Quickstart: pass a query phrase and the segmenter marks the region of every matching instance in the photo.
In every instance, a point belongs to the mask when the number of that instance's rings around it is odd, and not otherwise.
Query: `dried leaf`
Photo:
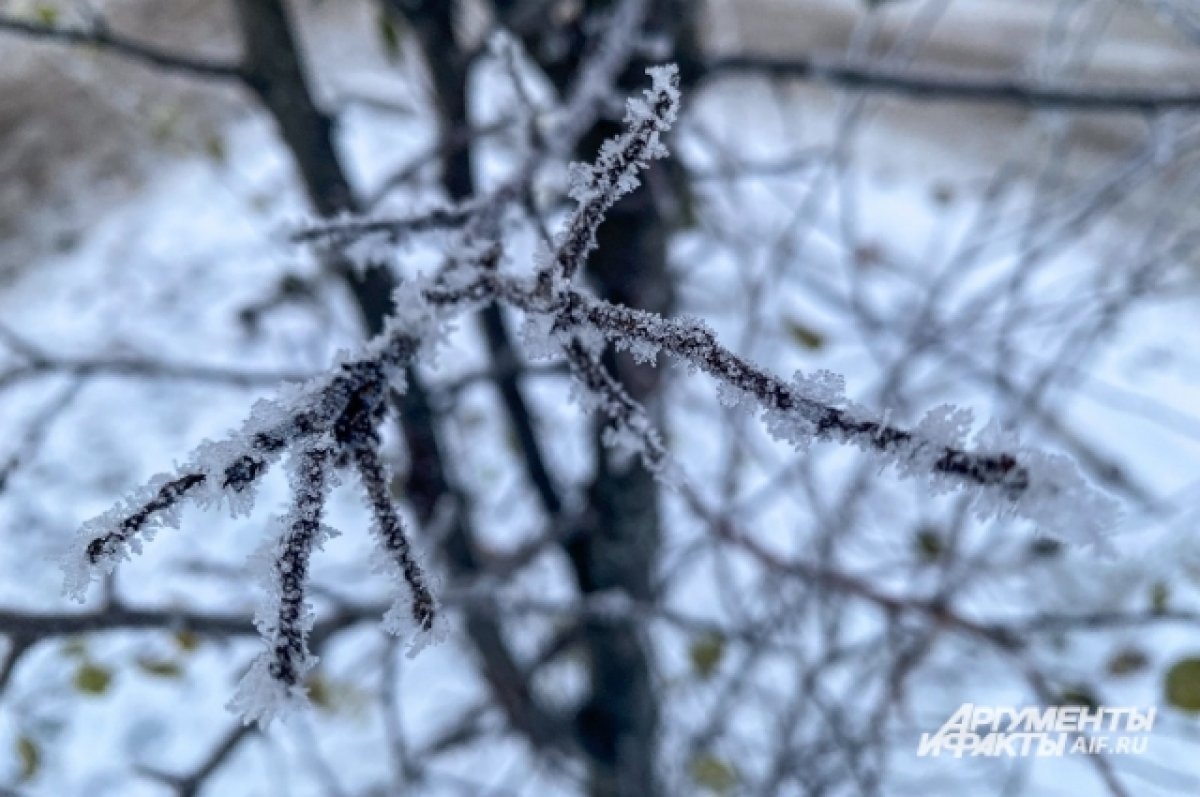
[[[400,57],[403,34],[403,29],[393,16],[386,12],[380,12],[377,18],[377,31],[386,56],[390,61],[395,61]]]
[[[1169,668],[1164,679],[1164,694],[1166,702],[1170,705],[1183,710],[1193,712],[1200,711],[1200,657],[1188,657],[1178,661]]]
[[[86,638],[77,636],[68,638],[62,645],[61,650],[62,654],[69,657],[82,659],[86,658],[88,652]]]
[[[825,336],[819,331],[804,323],[794,319],[789,319],[786,323],[786,330],[790,338],[804,349],[815,351],[822,349],[826,342]]]
[[[24,782],[30,780],[36,776],[40,770],[42,761],[42,755],[40,747],[36,740],[27,735],[19,735],[16,740],[15,744],[17,756],[20,762],[19,781]]]
[[[1151,589],[1150,597],[1151,609],[1156,614],[1163,614],[1168,610],[1168,606],[1170,594],[1169,588],[1165,582],[1158,581],[1154,583]]]
[[[305,684],[309,700],[317,707],[330,711],[334,706],[334,698],[331,687],[327,679],[319,672],[313,672],[308,678]]]
[[[56,25],[59,19],[59,9],[49,4],[43,3],[37,5],[34,9],[34,15],[39,22],[46,26],[52,27]]]
[[[201,637],[193,631],[185,629],[177,632],[174,634],[175,641],[180,650],[187,652],[193,652],[198,649],[201,643]]]
[[[725,651],[725,638],[718,634],[712,633],[700,637],[692,641],[689,650],[689,657],[694,672],[700,679],[708,679],[715,673],[723,658]]]
[[[1130,675],[1141,671],[1147,668],[1150,662],[1149,658],[1143,650],[1135,647],[1128,647],[1117,651],[1112,655],[1106,665],[1106,669],[1109,674],[1118,677]]]
[[[212,133],[205,139],[204,146],[204,150],[208,157],[215,163],[219,165],[223,165],[227,162],[228,158],[227,146],[224,138],[220,133]]]
[[[945,553],[945,544],[937,529],[929,527],[923,527],[916,532],[914,539],[915,553],[922,562],[931,563],[938,561]]]
[[[105,694],[108,690],[112,680],[112,672],[108,669],[92,663],[83,663],[75,673],[74,684],[76,690],[83,694],[97,696]]]
[[[168,659],[158,659],[146,657],[141,657],[136,662],[139,669],[148,674],[156,677],[172,679],[180,678],[183,674],[183,668],[179,662]]]
[[[732,765],[711,753],[703,753],[692,759],[689,766],[690,775],[696,784],[710,793],[721,795],[731,794],[735,790],[738,780],[736,771]]]

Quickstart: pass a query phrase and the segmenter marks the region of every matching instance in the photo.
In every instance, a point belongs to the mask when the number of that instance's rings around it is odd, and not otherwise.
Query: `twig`
[[[0,14],[0,32],[7,32],[53,43],[80,46],[92,46],[136,62],[193,77],[211,79],[245,81],[246,73],[240,65],[222,62],[201,57],[176,53],[151,43],[141,41],[112,32],[102,26],[95,26],[89,29],[74,29],[36,23]]]
[[[704,75],[709,80],[745,75],[818,82],[844,89],[895,94],[925,101],[947,101],[1008,104],[1040,109],[1098,113],[1135,113],[1152,114],[1175,110],[1200,110],[1200,90],[1157,91],[1146,89],[1060,87],[986,75],[973,77],[896,70],[867,63],[854,63],[813,56],[778,57],[766,55],[743,54],[715,58],[704,64]]]

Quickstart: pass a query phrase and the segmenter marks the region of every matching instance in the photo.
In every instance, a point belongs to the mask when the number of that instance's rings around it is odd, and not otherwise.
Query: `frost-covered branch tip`
[[[378,431],[367,414],[350,415],[336,433],[343,449],[348,451],[366,494],[367,504],[373,518],[372,531],[384,556],[381,568],[397,586],[404,585],[397,600],[384,619],[384,629],[401,636],[410,627],[414,632],[408,655],[414,655],[427,644],[438,641],[444,636],[438,604],[426,573],[410,541],[402,519],[391,498],[389,475],[380,453]]]
[[[573,375],[588,392],[583,398],[584,403],[607,418],[610,424],[604,432],[605,444],[639,454],[647,470],[668,482],[669,454],[660,434],[642,405],[632,398],[624,387],[605,367],[599,358],[580,340],[574,340],[564,348]]]
[[[568,284],[580,270],[596,244],[596,234],[607,213],[620,198],[633,191],[639,184],[638,174],[653,161],[669,154],[661,138],[672,126],[678,116],[680,101],[678,68],[673,65],[648,68],[652,83],[642,97],[628,100],[621,135],[605,141],[594,163],[572,163],[569,194],[578,204],[565,229],[558,238],[550,267],[539,276],[539,288],[548,294],[556,283]]]
[[[1094,543],[1118,516],[1117,504],[1088,485],[1068,458],[1021,446],[1015,437],[987,426],[969,441],[972,424],[971,412],[951,407],[937,407],[912,429],[898,427],[847,400],[842,377],[826,372],[796,376],[789,383],[724,347],[709,328],[700,321],[675,319],[598,300],[577,290],[566,290],[554,300],[550,338],[566,350],[579,375],[594,390],[602,386],[598,375],[581,367],[580,354],[570,349],[585,340],[594,350],[597,340],[606,340],[644,362],[653,362],[660,352],[716,378],[723,402],[731,406],[747,403],[760,409],[769,434],[804,451],[815,440],[841,442],[880,456],[882,464],[893,466],[905,477],[923,479],[934,493],[961,486],[974,490],[977,510],[982,516],[1017,515],[1065,537]]]
[[[290,452],[292,508],[282,520],[280,538],[269,542],[258,557],[263,563],[265,600],[255,619],[268,647],[247,673],[232,704],[247,720],[265,723],[304,695],[304,676],[314,662],[306,646],[313,618],[304,596],[309,558],[331,532],[320,523],[326,496],[335,482],[335,469],[352,464],[365,485],[376,531],[400,590],[413,597],[384,617],[389,630],[413,629],[413,650],[433,640],[440,625],[437,605],[422,567],[409,542],[386,487],[388,480],[378,452],[378,427],[385,417],[388,392],[404,388],[404,373],[424,344],[443,335],[441,309],[424,302],[420,286],[406,285],[397,291],[397,310],[382,334],[366,345],[358,357],[344,360],[325,376],[284,391],[276,400],[259,402],[240,431],[224,441],[203,443],[175,476],[160,476],[116,507],[84,525],[63,564],[65,592],[81,601],[96,573],[109,572],[164,526],[177,527],[184,500],[204,505],[227,504],[235,517],[250,512],[256,483],[285,452]]]
[[[298,452],[294,459],[290,482],[293,495],[291,511],[278,521],[282,532],[277,540],[271,540],[259,555],[265,596],[256,615],[256,625],[268,648],[255,659],[230,704],[247,722],[269,723],[274,716],[305,696],[304,677],[317,661],[308,650],[308,636],[313,624],[312,608],[305,599],[310,557],[331,533],[322,523],[323,508],[332,484],[332,462],[335,452],[327,440]]]

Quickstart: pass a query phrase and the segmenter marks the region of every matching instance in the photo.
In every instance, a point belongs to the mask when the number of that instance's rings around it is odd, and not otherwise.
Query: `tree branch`
[[[194,78],[245,81],[247,74],[240,65],[194,56],[175,53],[154,44],[111,32],[104,25],[86,29],[73,29],[35,23],[6,15],[0,15],[0,31],[50,43],[79,46],[91,46],[135,62]]]
[[[1200,89],[1157,91],[1147,89],[1091,88],[1030,83],[1014,78],[982,74],[977,76],[936,74],[929,71],[902,71],[867,63],[857,63],[809,55],[783,56],[740,54],[713,58],[705,64],[703,73],[709,81],[738,76],[756,76],[774,79],[811,81],[849,90],[895,94],[919,100],[1017,105],[1036,109],[1099,113],[1159,113],[1172,110],[1200,110]]]

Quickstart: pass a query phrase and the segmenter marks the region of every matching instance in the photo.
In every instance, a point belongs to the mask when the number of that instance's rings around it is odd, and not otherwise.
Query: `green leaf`
[[[150,134],[156,144],[163,145],[168,144],[178,136],[180,126],[183,120],[183,110],[177,106],[161,105],[156,107],[151,111],[149,120]]]
[[[377,18],[377,29],[385,54],[390,61],[397,61],[401,54],[402,28],[392,16],[386,12],[380,12]]]
[[[193,652],[200,647],[201,640],[200,636],[193,631],[184,629],[175,633],[174,638],[177,645],[182,651],[189,652]]]
[[[1164,679],[1164,693],[1166,702],[1172,706],[1187,711],[1200,711],[1200,657],[1188,657],[1178,661],[1169,668]]]
[[[389,485],[389,491],[393,498],[399,500],[404,498],[407,492],[407,473],[399,472],[393,476]]]
[[[794,319],[789,319],[786,323],[786,332],[792,340],[803,348],[812,351],[817,351],[824,347],[826,340],[825,336],[819,331],[804,323]]]
[[[25,734],[18,736],[15,743],[16,753],[20,762],[19,781],[24,782],[30,780],[36,776],[40,770],[42,761],[41,749],[36,740]]]
[[[52,27],[56,25],[59,19],[59,11],[56,7],[43,3],[34,7],[34,14],[37,20],[44,25]]]
[[[700,228],[702,220],[701,215],[704,208],[704,202],[701,196],[694,188],[691,182],[685,179],[677,179],[672,182],[672,186],[675,190],[674,194],[677,200],[676,216],[675,221],[679,230],[696,230]]]
[[[151,676],[162,678],[177,679],[183,675],[183,668],[179,662],[168,659],[158,659],[146,657],[139,657],[136,663],[139,669]]]
[[[258,191],[251,194],[249,198],[249,205],[257,212],[262,213],[270,209],[277,197],[265,191]]]
[[[337,679],[317,669],[309,675],[305,682],[308,697],[312,704],[321,710],[331,713],[347,715],[358,715],[369,706],[369,696],[351,679]]]
[[[923,563],[933,563],[941,559],[945,551],[945,544],[937,529],[930,527],[923,527],[916,532],[914,539],[914,545],[916,554]]]
[[[212,133],[205,139],[204,146],[204,151],[213,162],[219,165],[224,165],[228,159],[228,155],[224,137],[219,133]]]
[[[74,679],[74,685],[77,691],[87,695],[99,696],[107,692],[112,680],[112,672],[108,669],[92,663],[83,663],[76,672]]]
[[[84,637],[77,636],[68,638],[62,645],[61,650],[63,655],[73,658],[83,659],[87,657],[87,643]]]
[[[694,672],[700,679],[708,679],[715,673],[723,658],[725,650],[725,638],[718,633],[710,633],[693,640],[689,648],[689,657]]]
[[[331,685],[325,677],[319,672],[313,672],[307,679],[305,684],[309,700],[320,709],[330,710],[334,708],[335,701]]]
[[[1158,581],[1154,583],[1151,588],[1150,597],[1151,609],[1156,614],[1163,614],[1168,610],[1168,606],[1170,594],[1169,588],[1165,582]]]
[[[689,770],[691,777],[696,784],[710,793],[721,795],[732,794],[737,785],[738,779],[736,771],[732,765],[710,753],[702,753],[692,759],[689,765]]]

